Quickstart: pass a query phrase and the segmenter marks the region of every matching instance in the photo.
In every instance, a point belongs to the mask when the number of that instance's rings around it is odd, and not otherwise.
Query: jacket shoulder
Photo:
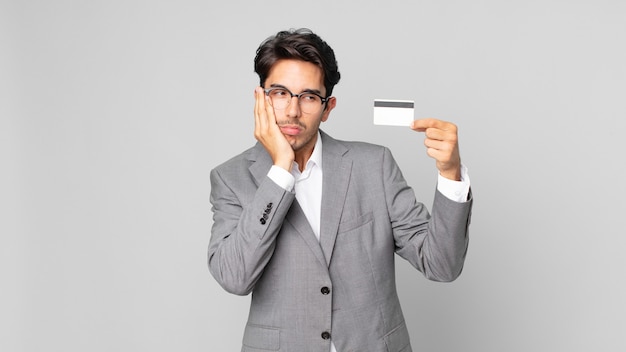
[[[218,165],[213,168],[213,171],[218,171],[216,172],[223,173],[238,172],[243,169],[247,169],[250,165],[251,161],[251,157],[254,152],[254,147],[252,147],[234,156]]]

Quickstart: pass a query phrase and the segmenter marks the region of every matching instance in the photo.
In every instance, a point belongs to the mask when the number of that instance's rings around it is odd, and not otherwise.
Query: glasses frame
[[[319,94],[311,91],[304,91],[298,94],[295,94],[288,89],[288,88],[281,86],[279,86],[275,87],[271,87],[263,90],[268,97],[272,91],[277,90],[282,90],[287,91],[290,95],[291,97],[287,105],[284,109],[285,109],[290,106],[291,102],[295,96],[298,100],[298,104],[300,104],[300,96],[307,94],[312,94],[317,96],[321,99],[321,103],[322,107],[330,98],[331,97],[323,97]]]

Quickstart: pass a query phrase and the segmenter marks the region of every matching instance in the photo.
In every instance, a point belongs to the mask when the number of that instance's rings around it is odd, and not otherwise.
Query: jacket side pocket
[[[271,327],[251,324],[247,324],[244,333],[243,341],[244,351],[248,351],[244,347],[267,351],[278,351],[280,347],[279,339],[280,337],[280,333],[279,329]]]
[[[388,352],[407,352],[411,351],[409,335],[405,322],[403,322],[393,329],[386,335],[384,336],[384,340],[387,347]]]

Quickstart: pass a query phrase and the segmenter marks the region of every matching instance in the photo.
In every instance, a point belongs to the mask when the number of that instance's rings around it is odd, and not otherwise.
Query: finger
[[[431,148],[427,148],[427,150],[426,151],[428,156],[436,160],[440,160],[437,158],[441,158],[441,151],[437,150],[439,149]]]
[[[264,106],[267,119],[267,121],[270,125],[274,125],[277,126],[276,118],[274,109],[271,103],[269,96],[267,96],[263,91],[263,96],[264,100],[263,104]]]
[[[255,118],[255,127],[261,128],[265,126],[266,122],[265,123],[266,118],[263,116],[265,112],[263,93],[260,87],[255,88],[255,108],[254,112]]]
[[[427,155],[432,158],[436,161],[440,163],[448,164],[449,163],[453,160],[453,158],[452,154],[448,151],[443,151],[439,149],[433,148],[427,148]]]
[[[259,86],[255,91],[255,129],[254,131],[256,139],[261,141],[266,139],[271,133],[270,121],[273,121],[273,116],[268,118],[268,113],[266,100],[266,96],[263,90]]]
[[[426,137],[430,139],[439,140],[445,140],[448,135],[446,131],[435,128],[429,128],[424,131]]]
[[[421,119],[417,119],[413,121],[411,127],[412,129],[421,130],[425,130],[429,128],[439,128],[443,127],[443,121],[432,118],[425,118]]]
[[[424,144],[427,148],[432,149],[449,152],[453,151],[455,149],[454,145],[448,142],[439,140],[431,139],[428,138],[424,140]]]
[[[426,148],[429,156],[430,156],[441,162],[448,162],[453,159],[455,155],[458,155],[458,149],[456,145],[443,141],[434,140],[430,139],[427,139],[423,142]]]
[[[270,103],[269,98],[265,93],[262,88],[258,87],[255,90],[255,128],[254,132],[255,138],[263,143],[273,143],[269,141],[281,136],[280,130],[276,121],[274,110]]]
[[[257,114],[266,121],[263,122],[267,122],[270,124],[276,124],[276,119],[274,109],[271,103],[269,96],[266,95],[262,88],[258,87],[256,92],[257,94],[257,103],[258,109]]]
[[[435,128],[430,128],[425,131],[426,138],[435,140],[444,141],[451,144],[458,144],[458,135],[454,132],[442,130]]]
[[[430,128],[435,128],[447,131],[456,131],[456,126],[449,122],[432,118],[426,118],[422,119],[418,119],[413,121],[410,128],[419,132],[422,132]]]

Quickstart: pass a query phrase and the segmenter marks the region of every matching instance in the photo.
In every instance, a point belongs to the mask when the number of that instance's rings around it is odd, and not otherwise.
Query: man
[[[471,204],[468,181],[460,161],[455,125],[434,119],[416,120],[410,128],[425,132],[427,153],[436,160],[439,178],[431,216],[407,185],[389,150],[372,144],[334,140],[318,128],[337,104],[331,94],[340,77],[333,50],[314,33],[303,29],[281,32],[263,42],[257,51],[254,68],[261,80],[255,91],[255,146],[211,171],[211,198],[214,220],[208,254],[209,271],[226,291],[240,295],[252,294],[249,317],[244,333],[242,351],[337,352],[359,351],[388,352],[411,351],[408,332],[400,306],[395,283],[394,252],[404,258],[431,280],[452,281],[461,273],[468,241],[467,234]]]

